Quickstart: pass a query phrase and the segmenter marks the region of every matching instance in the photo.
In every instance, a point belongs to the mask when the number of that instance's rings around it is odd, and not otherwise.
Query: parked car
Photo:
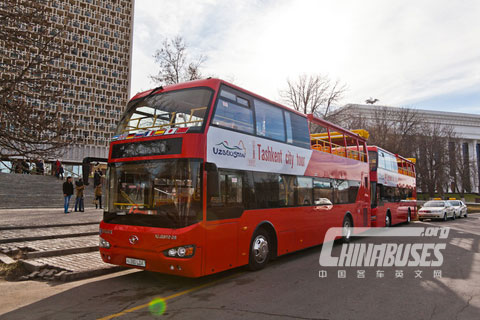
[[[455,210],[453,207],[448,201],[444,200],[433,200],[425,203],[418,213],[418,217],[419,221],[423,221],[425,219],[443,219],[445,222],[449,218],[456,219]]]
[[[451,199],[447,201],[452,205],[453,209],[454,207],[456,217],[461,218],[463,215],[463,217],[467,217],[467,207],[463,201]]]

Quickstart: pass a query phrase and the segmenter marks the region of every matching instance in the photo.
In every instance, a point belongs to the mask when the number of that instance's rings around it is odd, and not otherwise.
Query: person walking
[[[58,179],[59,177],[61,162],[57,159],[55,163],[55,175],[57,178]]]
[[[102,184],[98,184],[95,188],[95,201],[96,209],[100,208],[101,210],[102,208]]]
[[[43,175],[44,173],[44,164],[43,160],[37,159],[37,161],[35,162],[37,174],[39,175]]]
[[[75,212],[77,212],[77,207],[79,212],[84,212],[84,192],[85,186],[81,177],[75,184],[76,197],[75,204]]]
[[[62,165],[60,165],[59,170],[59,179],[61,176],[62,181],[64,178],[64,169]]]
[[[71,212],[69,211],[68,210],[69,206],[69,202],[73,194],[74,188],[73,189],[72,177],[69,176],[65,182],[63,184],[64,204],[64,213],[66,214]]]
[[[101,180],[102,174],[100,169],[96,169],[94,173],[94,188],[96,188],[100,183],[101,185]]]

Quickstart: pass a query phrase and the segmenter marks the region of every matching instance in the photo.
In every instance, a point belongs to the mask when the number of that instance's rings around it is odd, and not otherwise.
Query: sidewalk
[[[54,280],[69,281],[96,276],[120,270],[119,267],[107,264],[102,261],[98,252],[98,237],[99,223],[102,218],[103,210],[99,210],[88,208],[83,212],[72,212],[68,214],[63,214],[63,208],[42,208],[40,209],[0,209],[0,259],[8,269],[8,265],[19,268],[17,279],[22,280],[41,279],[50,281]],[[19,275],[23,272],[23,276]]]
[[[12,209],[0,209],[0,230],[3,230],[19,228],[27,228],[59,226],[89,224],[99,223],[102,219],[103,209],[86,208],[84,212],[72,212],[68,214],[63,214],[63,207],[59,208],[46,208]]]

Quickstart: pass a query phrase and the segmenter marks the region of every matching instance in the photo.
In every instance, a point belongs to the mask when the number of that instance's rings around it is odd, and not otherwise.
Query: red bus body
[[[416,194],[416,187],[415,168],[414,163],[398,155],[389,152],[377,146],[368,146],[370,166],[371,196],[372,205],[371,210],[372,226],[381,227],[386,227],[388,217],[391,225],[407,222],[410,214],[410,219],[417,219]]]
[[[108,208],[100,225],[100,238],[108,242],[108,248],[101,245],[100,253],[104,262],[129,267],[136,267],[125,262],[127,258],[145,262],[137,268],[190,277],[198,277],[248,264],[252,237],[257,228],[262,227],[273,235],[273,255],[278,256],[322,243],[326,231],[331,227],[341,227],[346,215],[350,216],[355,227],[370,227],[370,193],[369,170],[365,140],[350,132],[327,122],[303,115],[238,87],[218,79],[207,79],[169,86],[153,91],[141,93],[132,98],[130,104],[150,94],[154,97],[171,92],[177,92],[191,88],[207,88],[213,93],[205,115],[205,123],[201,132],[168,132],[158,135],[148,133],[140,137],[124,135],[110,145],[109,164],[112,168],[107,186],[107,200],[126,211],[113,214],[112,203]],[[157,227],[106,222],[105,216],[112,215],[113,219],[133,219],[138,211],[138,217],[159,212],[120,203],[126,199],[132,203],[136,201],[133,190],[126,196],[127,191],[141,187],[133,185],[135,177],[121,173],[115,179],[124,179],[115,186],[113,168],[134,163],[143,164],[153,160],[169,161],[175,159],[194,159],[200,163],[201,199],[201,214],[197,222],[183,227]],[[221,121],[212,121],[217,105],[233,105],[232,99],[245,105],[255,104],[255,113],[263,103],[282,111],[285,119],[301,119],[344,135],[344,141],[350,140],[352,147],[331,145],[330,151],[319,151],[309,146],[303,147],[258,136],[262,128],[257,119],[255,132],[249,134],[224,127]],[[126,144],[131,144],[170,139],[181,139],[181,150],[176,154],[135,156],[131,154]],[[216,189],[208,184],[211,179],[206,163],[217,166],[219,194],[225,190],[225,196],[207,196],[207,189]],[[194,255],[188,258],[170,257],[166,254],[169,249],[193,245]],[[277,190],[276,184],[261,183],[263,178],[278,182],[279,198],[263,200],[265,187]],[[159,188],[150,191],[157,197],[174,197],[174,191],[164,191]],[[356,158],[344,156],[350,148],[357,149]],[[220,90],[225,90],[229,102],[220,102]],[[125,153],[129,157],[116,157],[112,153],[114,149]],[[341,148],[345,151],[343,156],[335,154],[334,150]],[[171,203],[178,206],[181,201],[177,196]],[[287,124],[285,141],[289,141]],[[120,193],[115,190],[126,187]],[[191,179],[184,185],[192,184]]]

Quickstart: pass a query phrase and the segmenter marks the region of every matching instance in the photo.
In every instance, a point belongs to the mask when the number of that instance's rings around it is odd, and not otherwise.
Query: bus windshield
[[[127,112],[122,119],[116,133],[117,135],[127,133],[135,133],[148,130],[158,130],[172,128],[188,127],[190,132],[194,131],[199,132],[202,128],[209,102],[213,93],[212,89],[202,88],[193,88],[156,94],[139,101],[137,100],[132,101],[127,108]]]
[[[108,194],[107,205],[104,216],[104,221],[110,223],[169,228],[181,228],[195,223],[202,220],[201,173],[201,161],[190,159],[170,159],[162,160],[116,163],[109,164],[107,175],[108,175],[109,190]]]

